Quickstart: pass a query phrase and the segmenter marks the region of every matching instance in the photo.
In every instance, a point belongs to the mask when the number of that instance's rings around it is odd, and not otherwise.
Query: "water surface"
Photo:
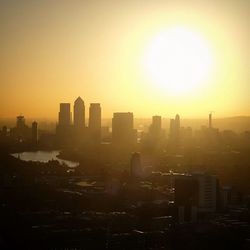
[[[11,154],[15,157],[20,159],[24,161],[30,161],[43,162],[45,163],[51,160],[56,160],[60,162],[61,164],[63,163],[69,167],[75,167],[79,165],[79,163],[77,162],[65,160],[58,158],[57,155],[61,152],[57,150],[53,150],[55,151],[42,151],[24,152]]]

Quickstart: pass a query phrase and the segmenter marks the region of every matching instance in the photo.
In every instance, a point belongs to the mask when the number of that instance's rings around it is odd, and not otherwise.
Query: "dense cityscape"
[[[169,120],[169,129],[162,128],[162,116],[154,115],[148,129],[138,129],[134,127],[133,112],[117,112],[113,114],[111,127],[102,125],[101,103],[90,103],[87,126],[86,121],[85,103],[80,96],[74,101],[72,118],[70,103],[60,103],[57,124],[53,131],[40,130],[36,120],[27,126],[24,116],[20,115],[16,117],[16,125],[12,127],[3,126],[0,133],[1,209],[1,249],[174,249],[250,249],[250,195],[249,174],[250,130],[240,133],[229,130],[220,130],[213,126],[213,114],[209,112],[207,124],[196,130],[182,126],[180,114]]]
[[[0,237],[0,250],[250,250],[250,79],[249,74],[250,0],[69,0],[0,0]]]

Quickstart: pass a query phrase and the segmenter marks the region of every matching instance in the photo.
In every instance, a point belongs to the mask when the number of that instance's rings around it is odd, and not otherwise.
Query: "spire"
[[[73,103],[78,104],[79,103],[84,104],[84,102],[80,96],[75,100],[75,102]]]

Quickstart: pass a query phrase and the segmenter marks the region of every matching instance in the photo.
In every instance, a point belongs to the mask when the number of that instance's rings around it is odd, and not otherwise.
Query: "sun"
[[[149,44],[146,50],[143,61],[144,67],[148,76],[155,86],[161,90],[159,91],[164,91],[171,95],[187,95],[195,92],[202,88],[213,68],[213,57],[208,45],[204,39],[197,33],[187,28],[178,26],[167,29],[159,33]]]

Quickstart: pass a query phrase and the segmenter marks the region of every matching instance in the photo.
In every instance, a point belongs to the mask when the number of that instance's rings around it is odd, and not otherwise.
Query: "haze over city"
[[[0,5],[0,87],[0,249],[7,250],[180,250],[250,250],[250,104],[248,96],[250,92],[249,63],[250,11],[250,1],[246,0],[104,0],[1,0]]]

